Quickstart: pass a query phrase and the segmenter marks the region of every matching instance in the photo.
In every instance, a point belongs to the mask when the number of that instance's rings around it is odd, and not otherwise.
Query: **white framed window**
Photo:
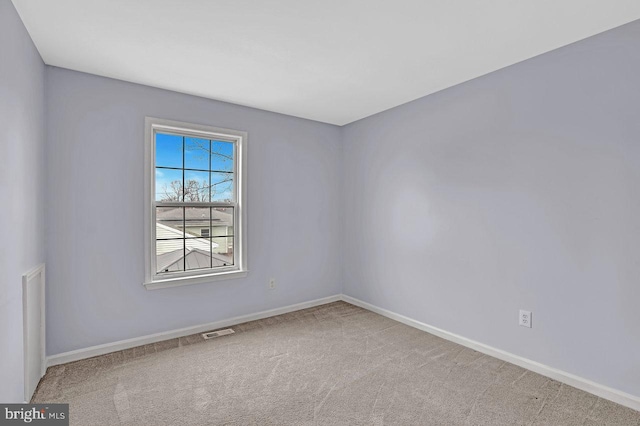
[[[145,288],[152,289],[207,282],[247,276],[246,245],[246,149],[248,136],[246,132],[148,117],[145,121],[145,254],[146,261]]]

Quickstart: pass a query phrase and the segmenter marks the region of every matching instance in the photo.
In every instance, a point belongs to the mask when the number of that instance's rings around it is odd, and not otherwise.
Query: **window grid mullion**
[[[210,268],[213,268],[213,258],[212,235],[212,221],[213,207],[209,207],[209,234],[210,252],[209,250],[210,256]],[[209,180],[209,201],[212,202],[212,191],[211,172],[212,164],[211,166],[212,158],[212,140],[209,140],[209,174],[208,172]]]
[[[208,171],[224,174],[233,174],[233,172],[231,171],[219,170],[208,170],[193,168],[185,168],[164,166],[156,166],[157,169],[176,170],[196,171],[205,172],[210,172]]]
[[[190,240],[196,240],[205,238],[207,237],[201,237],[195,236],[197,237],[185,237],[165,238],[157,238],[156,241],[182,241],[183,239]],[[224,234],[226,235],[222,235],[216,236],[219,238],[232,238],[235,236],[233,235],[228,235]]]
[[[186,207],[183,207],[183,271],[187,271],[186,264],[186,260],[187,256],[186,249]],[[184,171],[185,163],[185,151],[186,153],[185,145],[186,141],[184,135],[182,138],[182,161],[183,159],[182,166],[183,167],[182,174],[182,201],[185,202],[185,169]]]
[[[213,202],[215,203],[201,202],[155,202],[154,205],[156,207],[188,207],[205,208],[209,207],[216,208],[236,208],[237,204],[235,203],[221,203]]]

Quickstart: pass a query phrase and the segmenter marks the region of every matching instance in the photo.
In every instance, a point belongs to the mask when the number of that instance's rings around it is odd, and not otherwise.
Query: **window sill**
[[[248,270],[235,270],[237,271],[222,272],[186,277],[171,278],[167,279],[149,281],[144,283],[143,284],[147,290],[152,290],[182,286],[206,283],[217,281],[241,278],[248,276]]]

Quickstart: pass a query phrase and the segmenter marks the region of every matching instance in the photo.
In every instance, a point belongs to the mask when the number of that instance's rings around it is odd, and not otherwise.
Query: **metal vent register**
[[[210,339],[227,335],[234,334],[234,330],[232,329],[225,329],[221,330],[208,332],[202,334],[202,337],[207,340]]]

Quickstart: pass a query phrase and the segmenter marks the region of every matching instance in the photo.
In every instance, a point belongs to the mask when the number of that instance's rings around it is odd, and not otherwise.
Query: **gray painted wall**
[[[344,127],[346,230],[343,239],[345,246],[345,294],[492,346],[639,396],[640,390],[640,20],[636,22],[362,120]],[[518,309],[533,310],[533,329],[517,326]]]
[[[341,293],[340,178],[341,135],[339,127],[47,66],[47,216],[46,220],[48,297],[48,354],[52,355],[76,349],[219,320]],[[158,290],[146,290],[142,285],[144,278],[143,194],[144,172],[144,116],[150,116],[248,131],[248,252],[249,274],[248,278]],[[277,278],[277,289],[271,292],[267,287],[269,277]]]
[[[0,245],[0,343],[0,402],[22,402],[24,398],[23,365],[23,333],[21,276],[44,261],[44,86],[44,65],[10,0],[0,0],[0,137],[0,195],[2,206],[0,210],[0,234],[2,241]]]

